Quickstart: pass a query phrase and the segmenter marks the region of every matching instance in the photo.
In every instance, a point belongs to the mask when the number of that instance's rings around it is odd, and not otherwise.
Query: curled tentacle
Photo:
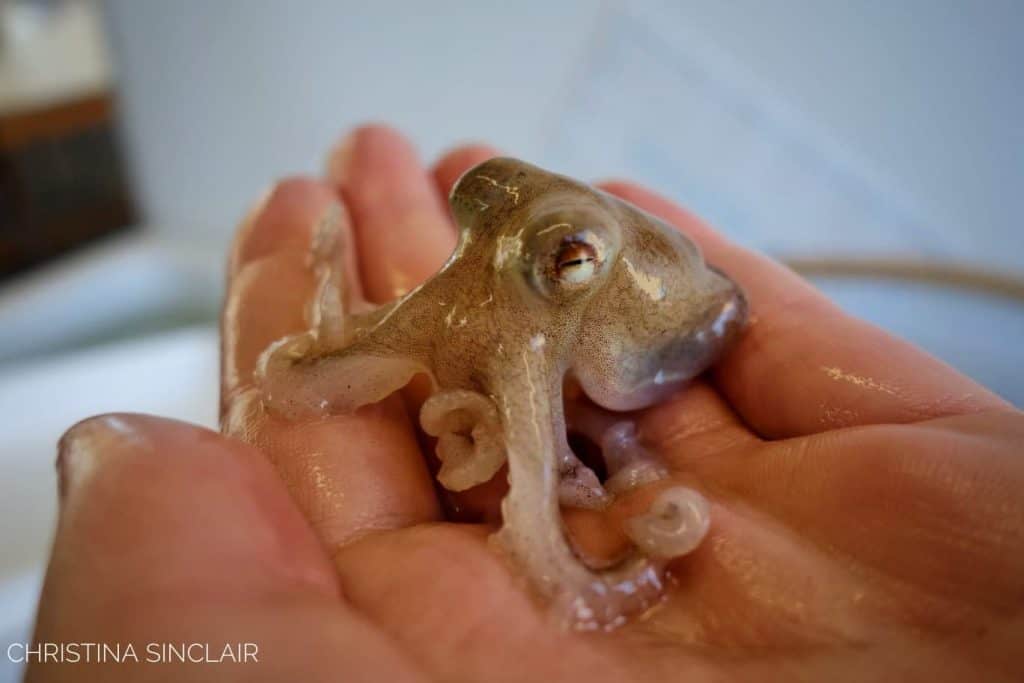
[[[467,390],[451,390],[435,393],[423,404],[420,414],[421,425],[426,433],[438,438],[436,452],[442,463],[437,479],[448,489],[454,491],[462,491],[487,481],[492,478],[505,461],[505,450],[497,410],[492,400],[480,393]]]
[[[627,520],[625,530],[634,543],[650,556],[660,558],[671,558],[687,554],[696,548],[706,535],[709,527],[709,505],[704,497],[692,489],[676,485],[665,490],[655,499],[648,512]]]

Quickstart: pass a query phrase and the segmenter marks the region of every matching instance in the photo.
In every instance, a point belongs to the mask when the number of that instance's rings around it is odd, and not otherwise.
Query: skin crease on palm
[[[228,436],[154,417],[117,414],[77,424],[63,439],[59,463],[62,507],[34,639],[52,642],[258,642],[261,662],[244,665],[31,665],[27,680],[271,680],[518,681],[1021,680],[1024,669],[1024,416],[997,396],[912,346],[842,312],[796,275],[764,257],[738,247],[678,207],[632,184],[607,182],[601,187],[677,227],[744,288],[750,302],[750,327],[712,372],[634,417],[642,443],[664,459],[672,483],[695,488],[710,501],[711,528],[702,545],[670,566],[674,581],[659,608],[609,634],[563,631],[488,545],[503,490],[493,482],[453,496],[434,488],[430,462],[410,418],[429,392],[421,384],[357,412],[295,422],[272,415],[227,422]],[[451,252],[457,238],[443,199],[462,172],[496,153],[482,146],[459,147],[427,171],[403,136],[385,127],[360,127],[330,155],[326,180],[294,179],[277,184],[246,217],[230,258],[228,303],[223,320],[222,410],[229,418],[249,402],[258,356],[273,340],[308,329],[306,304],[318,286],[308,260],[315,227],[332,210],[355,248],[346,254],[351,297],[384,304],[432,276]],[[642,487],[604,511],[566,511],[574,537],[591,552],[614,554],[626,541],[612,530],[650,504],[651,491]]]

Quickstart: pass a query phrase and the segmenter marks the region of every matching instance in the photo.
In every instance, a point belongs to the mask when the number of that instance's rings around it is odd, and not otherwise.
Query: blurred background
[[[581,178],[625,176],[642,181],[690,206],[737,240],[791,262],[850,310],[921,345],[1024,406],[1024,121],[1024,4],[1015,0],[858,0],[825,4],[816,0],[532,1],[514,3],[281,1],[0,0],[0,422],[0,645],[25,638],[54,519],[53,445],[66,426],[92,413],[118,409],[160,413],[213,426],[216,418],[216,321],[226,244],[247,205],[274,180],[292,173],[319,173],[326,150],[349,126],[380,119],[407,131],[428,159],[460,141],[486,140],[514,155]],[[0,681],[17,672],[0,656]]]

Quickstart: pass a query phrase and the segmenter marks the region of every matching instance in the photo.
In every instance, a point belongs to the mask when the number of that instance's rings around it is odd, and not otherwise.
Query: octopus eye
[[[532,288],[542,296],[558,298],[584,296],[597,290],[596,285],[608,276],[617,254],[618,240],[617,226],[610,227],[586,215],[578,220],[555,222],[550,220],[537,223],[537,229],[530,237],[520,263]],[[590,224],[586,227],[576,227],[584,221]]]
[[[554,264],[554,275],[556,280],[571,285],[582,284],[590,280],[594,275],[599,264],[598,253],[594,246],[587,242],[576,239],[570,239],[563,242],[556,253]]]

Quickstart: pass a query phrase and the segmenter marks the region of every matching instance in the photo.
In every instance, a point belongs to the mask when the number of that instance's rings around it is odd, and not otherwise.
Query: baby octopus
[[[664,568],[669,559],[691,552],[708,530],[708,504],[698,492],[682,486],[668,486],[654,501],[649,511],[628,520],[624,529],[635,545],[626,557],[598,568],[576,549],[562,522],[561,505],[600,508],[625,492],[667,477],[665,466],[638,442],[632,422],[607,419],[610,411],[629,411],[656,403],[711,365],[743,328],[748,308],[739,287],[721,272],[705,264],[697,247],[678,231],[632,205],[586,185],[514,159],[496,157],[466,172],[451,191],[450,206],[461,233],[458,245],[447,263],[430,280],[393,302],[371,310],[349,310],[340,267],[344,243],[335,221],[323,221],[312,251],[320,286],[311,311],[311,330],[278,341],[264,352],[258,371],[265,405],[285,416],[357,410],[404,387],[415,374],[427,374],[434,389],[418,415],[424,432],[437,438],[438,479],[448,490],[461,491],[490,480],[507,461],[509,489],[502,503],[503,526],[494,540],[542,596],[558,606],[568,625],[578,628],[611,628],[657,601],[664,589]],[[607,477],[603,483],[570,448],[563,391],[568,385],[587,396],[591,409],[569,416],[573,428],[601,446]]]

